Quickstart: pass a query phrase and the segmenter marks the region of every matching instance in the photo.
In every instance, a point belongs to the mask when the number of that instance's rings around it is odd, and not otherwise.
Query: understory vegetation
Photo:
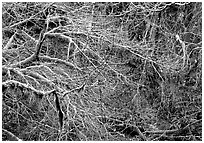
[[[97,2],[93,3],[85,2],[55,2],[51,3],[29,2],[2,2],[2,140],[45,141],[140,141],[144,140],[153,141],[202,141],[202,2],[196,2]]]

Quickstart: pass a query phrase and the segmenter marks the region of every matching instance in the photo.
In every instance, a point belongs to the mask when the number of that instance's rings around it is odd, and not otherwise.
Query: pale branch
[[[5,67],[7,66],[2,66],[2,76],[7,75],[9,71],[9,68]]]
[[[13,67],[22,67],[26,66],[26,65],[31,63],[36,60],[36,57],[33,55],[17,63],[10,65]]]
[[[34,88],[29,85],[23,83],[13,80],[7,80],[9,81],[2,82],[2,90],[3,92],[10,87],[19,87],[23,89],[31,90],[32,91],[37,95],[41,95],[41,97],[42,99],[42,96],[49,95],[55,91],[57,90],[55,89],[48,91],[45,92],[45,91],[38,90]]]
[[[41,81],[46,83],[52,86],[53,86],[60,91],[62,91],[62,89],[61,88],[56,86],[52,81],[48,79],[44,76],[36,72],[30,70],[28,69],[32,69],[30,68],[18,69],[12,68],[8,68],[4,66],[3,67],[3,71],[2,69],[3,73],[2,72],[3,76],[7,74],[9,74],[9,75],[10,78],[10,71],[11,71],[23,78],[27,84],[25,85],[29,85],[27,79],[25,77],[29,78],[33,80],[39,85],[39,82],[37,81]],[[33,68],[38,66],[33,66],[31,67]],[[38,68],[39,67],[40,67],[39,65]]]
[[[7,138],[11,141],[23,141],[20,139],[12,133],[11,132],[7,130],[2,128],[2,131],[7,133],[7,135],[8,133],[10,137]]]
[[[182,47],[183,53],[183,58],[182,56],[183,60],[183,64],[182,69],[185,67],[186,61],[187,55],[186,57],[187,53],[187,52],[185,44],[180,38],[179,35],[176,35],[176,40],[179,41]]]
[[[40,86],[40,84],[35,78],[28,75],[24,75],[25,78],[26,76],[26,80],[27,79],[32,80],[36,83],[38,83],[36,84]],[[28,82],[28,80],[26,82],[26,84],[30,84]]]
[[[38,42],[38,41],[26,32],[23,30],[22,29],[22,33],[28,37],[36,43]]]
[[[54,38],[58,37],[61,38],[66,41],[66,39],[68,43],[72,42],[72,38],[61,33],[50,33],[54,31],[49,31],[44,34],[49,38],[52,37],[56,37]]]
[[[40,36],[38,42],[36,46],[36,50],[33,56],[38,60],[38,57],[43,43],[45,39],[45,35],[46,37],[45,33],[45,29],[43,29],[40,34]]]
[[[23,71],[23,73],[34,78],[35,79],[46,82],[47,83],[52,84],[51,81],[38,73],[31,71]]]
[[[40,61],[49,62],[57,63],[65,65],[71,68],[74,68],[80,71],[81,71],[81,69],[75,65],[71,63],[64,60],[58,58],[54,58],[47,56],[39,56],[39,59]]]
[[[56,78],[58,77],[57,73],[50,68],[49,65],[54,65],[52,64],[46,63],[48,64],[46,64],[31,66],[21,69],[18,69],[18,73],[25,74],[22,76],[27,77],[33,80],[38,84],[40,83],[36,80],[47,82],[45,83],[51,84],[55,86],[55,82],[54,81],[56,80],[47,79],[46,73],[44,73],[44,70],[41,73],[41,74],[35,72],[31,72],[32,69],[38,69],[43,68],[41,69],[46,69],[45,71],[46,71],[52,74],[53,75],[52,78],[56,77]],[[67,79],[67,78],[72,81],[73,81],[69,74],[68,74],[62,70],[59,70],[63,76]],[[11,70],[15,70],[11,68],[9,68],[3,67],[4,73],[5,75],[8,71],[8,69]],[[58,87],[57,87],[60,91],[63,90]]]
[[[63,97],[64,97],[68,94],[76,91],[77,94],[81,94],[85,89],[86,85],[86,83],[85,83],[80,86],[73,89],[69,91],[65,91],[67,92],[63,93]]]
[[[7,50],[11,45],[14,38],[17,32],[15,32],[8,41],[6,45],[4,46],[3,50]]]
[[[21,72],[30,71],[28,70],[37,69],[44,68],[50,72],[48,73],[52,73],[55,77],[56,76],[56,72],[55,74],[48,66],[50,63],[45,64],[43,63],[44,64],[31,66],[24,68],[20,69]]]
[[[22,69],[18,69],[20,73],[21,71],[24,75],[24,77],[26,77],[34,81],[39,85],[41,84],[36,80],[38,80],[43,81],[49,83],[50,84],[51,83],[50,80],[47,79],[46,76],[43,76],[43,72],[41,73],[42,75],[41,75],[37,73],[35,73],[29,70],[40,68],[44,66],[42,65],[37,65],[33,66],[30,66]]]
[[[2,55],[9,55],[14,53],[18,53],[21,48],[23,47],[24,48],[23,46],[27,43],[23,43],[23,44],[18,47],[19,48],[13,49],[7,49],[9,48],[2,49]],[[27,51],[32,52],[27,48],[25,47]]]
[[[75,14],[74,13],[86,8],[89,8],[90,6],[85,5],[77,9],[75,9],[72,11],[70,11],[71,14]]]
[[[105,78],[105,77],[101,71],[97,68],[97,65],[96,67],[92,61],[90,61],[89,57],[86,56],[86,54],[84,54],[84,52],[79,48],[75,42],[72,43],[75,45],[75,46],[84,56],[92,65],[101,75]]]
[[[129,125],[133,127],[134,127],[134,131],[136,131],[141,139],[144,141],[148,141],[147,137],[140,131],[139,127],[135,125],[133,126],[131,124]]]

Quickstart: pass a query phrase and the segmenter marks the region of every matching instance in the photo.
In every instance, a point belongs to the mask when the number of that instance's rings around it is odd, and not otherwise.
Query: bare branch
[[[2,128],[3,131],[10,135],[9,140],[10,141],[23,141],[20,139],[12,133],[11,132],[7,130]]]

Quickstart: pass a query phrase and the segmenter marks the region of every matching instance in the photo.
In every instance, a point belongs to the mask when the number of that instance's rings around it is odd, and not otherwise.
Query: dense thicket
[[[198,2],[175,3],[153,2],[97,2],[93,3],[83,2],[42,3],[34,2],[3,2],[2,7],[2,104],[2,140],[107,140],[174,140],[202,140],[202,72],[201,68],[202,62],[202,4]]]

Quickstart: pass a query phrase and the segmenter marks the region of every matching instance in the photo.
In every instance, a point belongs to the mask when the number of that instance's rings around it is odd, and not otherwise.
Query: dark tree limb
[[[26,65],[31,63],[35,61],[38,61],[39,59],[39,54],[43,43],[45,39],[45,29],[43,29],[40,34],[40,36],[37,44],[36,45],[35,49],[36,49],[34,54],[27,58],[22,61],[19,62],[11,65],[13,67],[17,67],[21,68],[26,66]]]

